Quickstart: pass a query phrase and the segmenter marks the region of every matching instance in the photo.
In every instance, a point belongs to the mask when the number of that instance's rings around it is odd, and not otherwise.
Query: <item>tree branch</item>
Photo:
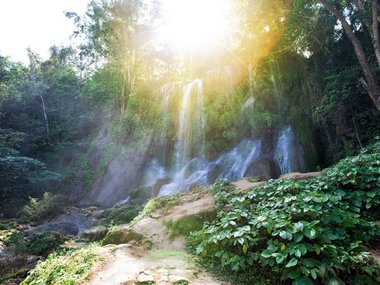
[[[365,77],[365,82],[363,78],[363,83],[365,87],[371,98],[375,104],[378,110],[380,110],[380,88],[374,74],[371,69],[366,57],[363,47],[360,41],[356,36],[350,25],[347,21],[343,14],[336,8],[327,0],[320,0],[324,7],[337,18],[340,22],[347,35],[354,47],[355,53],[357,57]],[[373,0],[372,4],[375,8],[376,12],[373,12],[373,18],[375,14],[377,18],[377,0]],[[378,35],[378,24],[376,21],[376,28],[374,23],[372,29],[377,29],[377,37]],[[379,61],[380,59],[380,47],[379,49]]]
[[[379,14],[378,11],[378,7],[377,0],[372,0],[372,25],[373,43],[376,57],[380,70],[380,46],[379,27],[378,18]]]

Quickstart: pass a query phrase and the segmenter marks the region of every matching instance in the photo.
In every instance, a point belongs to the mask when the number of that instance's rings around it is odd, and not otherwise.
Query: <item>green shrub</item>
[[[7,231],[2,231],[0,234],[0,241],[1,241],[7,246],[12,246],[17,254],[22,254],[26,252],[26,248],[27,246],[24,234],[21,232],[17,230],[9,230]]]
[[[139,221],[145,217],[148,216],[158,210],[159,210],[161,214],[167,213],[167,212],[175,206],[179,204],[181,200],[181,196],[185,194],[182,193],[178,193],[172,196],[165,196],[157,198],[151,199],[148,201],[144,208],[139,214],[132,222],[135,223]]]
[[[202,230],[193,234],[189,239],[189,246],[196,253],[220,262],[223,267],[227,266],[233,271],[248,271],[259,263],[270,270],[278,273],[282,280],[292,281],[294,285],[319,283],[328,284],[376,284],[380,281],[378,268],[373,265],[367,246],[380,235],[379,226],[367,218],[369,211],[379,204],[380,152],[378,148],[367,150],[357,156],[345,159],[329,169],[326,169],[320,177],[310,180],[272,180],[265,184],[243,193],[233,193],[228,182],[221,180],[215,184],[214,189],[218,210],[218,217],[213,223],[205,225]]]
[[[63,212],[64,199],[64,195],[55,194],[57,195],[47,192],[46,191],[41,199],[29,198],[29,202],[22,210],[24,218],[28,221],[33,222],[40,222],[50,218],[52,218]]]
[[[28,277],[21,283],[22,285],[43,284],[52,284],[69,285],[80,284],[87,276],[89,270],[94,262],[99,259],[96,253],[98,246],[94,244],[92,244],[82,248],[65,252],[50,254],[45,261],[41,261],[37,264],[36,268],[30,271]]]
[[[127,224],[131,222],[139,213],[142,209],[143,208],[139,205],[129,205],[131,206],[126,206],[118,208],[115,208],[110,210],[105,213],[105,218],[103,222],[104,225],[109,225],[111,224],[116,225]]]
[[[0,242],[2,242],[7,246],[12,246],[17,254],[25,254],[41,256],[45,256],[64,242],[64,238],[58,233],[52,232],[47,232],[37,233],[33,235],[29,238],[25,236],[22,232],[15,230],[10,230],[8,231],[0,231]]]
[[[165,224],[168,228],[169,232],[169,237],[173,239],[174,238],[178,236],[187,236],[192,232],[200,230],[205,222],[207,221],[211,221],[216,218],[216,213],[213,211],[205,211],[207,212],[203,212],[196,215],[190,216],[185,217],[177,221],[169,221]]]
[[[58,247],[58,246],[64,242],[64,238],[58,233],[52,232],[41,232],[43,233],[38,233],[32,236],[28,242],[27,241],[26,249],[27,253],[34,255],[41,256],[46,256],[52,251]]]

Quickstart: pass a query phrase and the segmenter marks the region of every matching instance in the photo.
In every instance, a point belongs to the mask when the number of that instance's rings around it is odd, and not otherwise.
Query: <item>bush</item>
[[[292,281],[294,285],[319,283],[328,284],[376,284],[380,283],[379,272],[369,255],[367,245],[380,235],[379,226],[367,218],[369,211],[379,204],[380,156],[380,143],[375,147],[364,151],[357,156],[348,158],[329,169],[325,170],[321,176],[312,180],[289,181],[285,180],[272,180],[262,186],[252,189],[244,194],[231,192],[231,187],[226,181],[220,180],[215,184],[214,189],[218,210],[218,217],[213,223],[205,225],[202,230],[192,235],[189,239],[190,248],[198,254],[220,262],[221,266],[229,266],[232,271],[248,271],[258,263],[272,271],[278,272],[282,280]]]
[[[169,238],[173,239],[178,236],[188,236],[192,232],[201,230],[203,224],[207,221],[211,221],[215,219],[216,215],[215,211],[205,211],[191,216],[187,216],[175,221],[170,220],[166,224],[169,231]]]
[[[104,225],[108,225],[112,224],[115,225],[127,224],[131,222],[139,213],[142,209],[143,208],[139,205],[129,205],[131,206],[126,206],[118,208],[112,209],[105,213],[105,218],[103,223]]]
[[[71,285],[78,284],[85,279],[92,265],[98,258],[96,254],[97,245],[92,244],[77,250],[73,250],[66,252],[56,253],[50,254],[45,261],[41,261],[37,264],[36,268],[30,271],[28,277],[21,283],[22,285],[35,284],[60,284]]]
[[[46,220],[46,219],[55,217],[63,212],[64,199],[63,195],[57,195],[47,192],[46,191],[41,199],[29,198],[29,203],[23,208],[22,212],[25,219],[30,222],[40,222]]]
[[[15,253],[20,254],[22,254],[26,252],[26,242],[25,237],[23,233],[17,230],[11,229],[13,230],[9,230],[0,232],[0,241],[1,241],[7,246],[12,246],[14,249]]]
[[[1,241],[7,246],[12,246],[16,254],[24,254],[41,256],[45,256],[65,241],[61,234],[53,232],[47,232],[37,233],[33,235],[29,238],[25,236],[22,232],[15,230],[9,230],[0,232],[0,243]]]
[[[51,232],[41,232],[43,233],[38,233],[32,236],[26,246],[27,253],[30,254],[40,256],[46,256],[64,242],[64,238],[59,233]]]

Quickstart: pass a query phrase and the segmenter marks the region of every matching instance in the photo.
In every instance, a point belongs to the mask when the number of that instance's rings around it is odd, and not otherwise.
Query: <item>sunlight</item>
[[[163,41],[173,47],[184,51],[197,49],[202,50],[212,49],[225,42],[230,28],[228,21],[228,17],[231,9],[230,0],[162,0],[164,25],[160,32],[160,36]]]

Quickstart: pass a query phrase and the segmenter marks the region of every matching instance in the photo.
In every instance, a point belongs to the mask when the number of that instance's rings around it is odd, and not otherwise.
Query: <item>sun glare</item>
[[[160,33],[163,41],[175,48],[179,48],[183,51],[190,50],[205,50],[214,48],[224,43],[229,32],[230,25],[228,21],[228,16],[231,9],[230,0],[162,0],[163,16],[164,24]]]

